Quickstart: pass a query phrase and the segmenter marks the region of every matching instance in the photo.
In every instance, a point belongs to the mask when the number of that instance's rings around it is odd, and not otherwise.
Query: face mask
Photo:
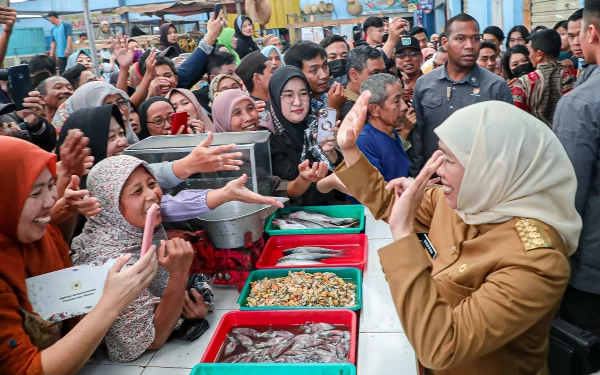
[[[339,77],[344,76],[346,73],[346,59],[339,59],[328,62],[328,64],[331,75],[336,78]]]
[[[534,68],[532,64],[533,63],[528,63],[520,65],[512,70],[513,75],[518,78],[524,75],[532,72],[536,70]]]
[[[133,61],[134,63],[138,62],[139,58],[143,53],[143,52],[139,50],[135,50],[137,51],[134,51],[134,56]]]

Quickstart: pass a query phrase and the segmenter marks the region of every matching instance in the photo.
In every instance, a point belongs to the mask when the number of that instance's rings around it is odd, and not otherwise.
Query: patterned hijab
[[[210,83],[209,90],[209,97],[210,101],[214,102],[215,95],[218,91],[218,87],[221,80],[225,78],[229,78],[234,80],[235,81],[244,89],[241,90],[245,92],[245,87],[242,81],[237,77],[232,75],[224,74],[220,74],[215,77]]]
[[[74,253],[72,257],[75,265],[90,264],[99,265],[104,263],[109,259],[114,259],[131,252],[133,256],[128,264],[132,264],[139,259],[143,235],[143,229],[136,228],[125,219],[120,209],[120,198],[121,192],[130,175],[140,166],[146,169],[148,173],[154,176],[147,163],[134,157],[126,155],[121,155],[105,159],[96,164],[89,173],[87,181],[87,188],[92,196],[97,198],[102,208],[100,213],[88,219],[83,230],[82,234],[73,239],[71,249]],[[160,266],[157,275],[148,288],[156,295],[161,296],[169,276],[167,272]],[[155,229],[152,243],[158,247],[161,240],[168,239],[162,225]]]

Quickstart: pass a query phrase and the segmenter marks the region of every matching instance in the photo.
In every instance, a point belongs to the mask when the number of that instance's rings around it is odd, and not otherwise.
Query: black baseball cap
[[[54,17],[58,18],[59,16],[59,14],[58,13],[54,11],[50,11],[47,16],[47,18]]]
[[[420,52],[421,50],[418,40],[414,37],[410,36],[403,36],[399,39],[401,40],[396,44],[395,49],[395,53],[397,53],[405,49],[414,49]]]

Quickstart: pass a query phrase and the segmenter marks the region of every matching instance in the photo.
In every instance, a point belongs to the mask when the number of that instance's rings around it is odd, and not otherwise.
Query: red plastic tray
[[[250,327],[248,328],[276,326],[279,327],[289,325],[300,325],[309,322],[320,322],[338,325],[345,325],[349,327],[351,336],[350,350],[349,355],[349,363],[355,364],[356,360],[357,338],[357,316],[353,311],[332,309],[328,310],[309,311],[305,310],[281,311],[233,311],[225,314],[219,323],[203,356],[200,363],[214,363],[218,355],[227,334],[235,327]]]
[[[310,268],[351,267],[358,268],[364,272],[368,257],[368,237],[364,234],[341,234],[337,235],[305,235],[283,236],[273,236],[269,238],[259,259],[256,264],[256,269],[291,268]],[[300,246],[317,246],[335,250],[345,250],[344,255],[321,260],[322,265],[314,265],[276,266],[277,261],[281,258],[284,250]]]

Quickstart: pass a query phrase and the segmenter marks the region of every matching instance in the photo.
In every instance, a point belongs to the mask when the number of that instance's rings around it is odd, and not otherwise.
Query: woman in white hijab
[[[421,363],[435,374],[548,374],[547,360],[550,326],[568,282],[570,273],[568,256],[575,251],[581,228],[581,220],[574,207],[576,180],[573,168],[560,142],[545,124],[511,105],[501,102],[478,103],[457,111],[435,130],[440,139],[439,148],[414,180],[403,178],[386,183],[378,172],[357,149],[355,141],[365,122],[369,93],[363,93],[341,126],[337,139],[347,163],[335,173],[354,197],[369,207],[374,216],[388,221],[395,241],[378,252],[403,327]],[[436,172],[444,187],[430,188],[430,178]]]

